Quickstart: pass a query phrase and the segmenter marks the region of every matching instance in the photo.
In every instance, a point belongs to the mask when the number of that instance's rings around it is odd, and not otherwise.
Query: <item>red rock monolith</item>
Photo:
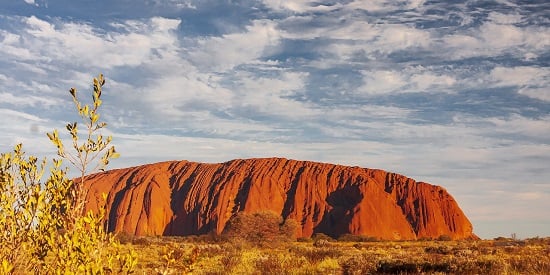
[[[211,164],[182,161],[171,161],[109,171],[91,175],[85,180],[88,191],[87,209],[98,210],[102,193],[108,194],[106,205],[108,230],[117,232],[121,231],[137,235],[194,235],[212,232],[221,233],[228,220],[239,211],[251,213],[263,211],[272,211],[281,215],[283,219],[295,219],[300,226],[297,233],[297,237],[308,237],[315,233],[322,233],[335,237],[345,234],[361,235],[391,240],[412,240],[425,237],[434,239],[444,234],[454,239],[478,238],[473,234],[472,225],[448,192],[441,187],[413,180],[404,176],[380,170],[280,158],[240,159],[218,164]]]

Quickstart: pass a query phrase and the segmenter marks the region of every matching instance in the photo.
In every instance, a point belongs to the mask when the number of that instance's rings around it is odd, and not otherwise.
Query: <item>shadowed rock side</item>
[[[447,235],[455,239],[476,238],[472,231],[472,226],[453,198],[443,188],[415,181],[403,176],[379,170],[279,158],[235,160],[219,164],[210,164],[181,161],[165,162],[124,169],[114,170],[89,176],[85,185],[89,188],[87,209],[97,210],[100,193],[108,193],[106,205],[108,217],[108,227],[110,231],[122,231],[138,235],[192,235],[212,232],[221,233],[227,221],[236,213],[240,211],[251,213],[268,210],[280,214],[285,219],[293,219],[302,224],[296,235],[307,237],[319,232],[335,237],[346,233],[377,237],[383,239],[401,239],[406,240]]]

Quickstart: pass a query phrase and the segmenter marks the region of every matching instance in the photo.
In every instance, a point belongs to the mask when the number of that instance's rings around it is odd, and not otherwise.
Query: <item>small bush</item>
[[[126,232],[119,232],[115,234],[115,239],[122,244],[126,244],[133,243],[135,236]]]
[[[223,235],[218,234],[214,232],[210,232],[207,234],[191,236],[188,236],[190,242],[191,241],[209,243],[222,243],[227,241],[227,236],[222,234]]]
[[[269,254],[264,256],[256,258],[256,269],[261,271],[266,274],[284,274],[286,270],[284,263],[279,255],[273,254]]]
[[[316,270],[317,274],[337,274],[341,273],[342,268],[339,264],[338,260],[333,258],[326,258],[316,265]]]
[[[356,255],[353,255],[340,259],[339,263],[342,268],[342,273],[346,275],[354,275],[371,274],[375,272],[377,268],[377,263],[370,255],[364,254],[360,254]]]
[[[236,266],[240,264],[241,260],[242,254],[241,252],[231,252],[233,253],[228,253],[222,256],[220,260],[222,265],[223,265],[224,269],[227,273],[231,273]]]
[[[339,242],[372,242],[379,241],[378,238],[361,235],[346,234],[342,234],[338,239]]]
[[[417,264],[413,262],[411,262],[400,260],[396,260],[394,261],[381,262],[378,267],[376,271],[376,272],[380,273],[389,274],[415,274],[420,272],[421,270]]]
[[[298,237],[296,241],[298,242],[309,243],[313,243],[313,239],[312,238],[304,237],[300,237],[299,239]]]
[[[199,249],[201,255],[207,257],[215,257],[215,256],[223,254],[225,251],[224,247],[223,249],[219,244],[200,244],[196,247]]]
[[[132,243],[133,245],[142,246],[146,246],[151,245],[151,240],[149,238],[145,237],[144,237],[133,238]]]
[[[451,248],[444,246],[427,246],[429,247],[425,247],[424,250],[426,253],[437,254],[446,255],[451,253]]]
[[[296,250],[296,254],[304,257],[311,263],[318,263],[328,258],[337,258],[343,255],[343,252],[340,248],[336,247],[324,247],[320,248],[311,248],[299,250]]]
[[[439,241],[451,241],[453,240],[452,237],[451,237],[448,235],[441,235],[436,239]]]
[[[510,238],[500,236],[493,239],[496,241],[514,241]]]
[[[335,240],[331,237],[323,233],[315,233],[310,237],[315,241],[320,240],[333,241]]]
[[[239,212],[232,218],[228,222],[222,234],[224,237],[231,241],[237,242],[244,241],[251,244],[259,246],[271,246],[276,245],[281,242],[292,241],[295,239],[295,234],[297,226],[295,221],[288,219],[283,222],[282,218],[273,212],[265,211],[250,214],[250,213]]]
[[[316,247],[325,247],[330,246],[330,242],[328,240],[324,239],[318,239],[314,241],[313,246]]]

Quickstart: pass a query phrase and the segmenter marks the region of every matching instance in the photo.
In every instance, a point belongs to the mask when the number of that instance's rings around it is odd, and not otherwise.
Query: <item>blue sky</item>
[[[359,1],[261,0],[253,1],[131,0],[91,1],[5,0],[0,7],[0,152],[9,151],[17,142],[23,142],[30,153],[52,157],[55,151],[44,134],[55,128],[62,130],[67,122],[76,120],[68,91],[70,87],[78,88],[81,96],[90,91],[91,78],[101,72],[106,76],[103,117],[121,155],[110,167],[117,168],[173,159],[209,162],[221,162],[237,158],[266,157],[275,156],[384,169],[445,187],[457,200],[474,225],[474,231],[485,239],[517,233],[518,237],[550,236],[550,4],[546,1]]]

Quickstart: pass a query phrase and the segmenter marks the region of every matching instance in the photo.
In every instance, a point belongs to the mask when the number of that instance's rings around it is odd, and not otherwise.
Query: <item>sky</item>
[[[550,1],[464,1],[258,0],[145,0],[0,0],[0,152],[8,152],[21,141],[29,154],[53,157],[56,151],[45,134],[78,119],[68,89],[75,86],[81,99],[90,99],[92,78],[103,72],[107,81],[103,91],[102,119],[109,125],[102,133],[111,136],[121,157],[110,164],[111,169],[169,160],[223,162],[238,158],[279,157],[382,169],[441,186],[450,192],[474,225],[474,232],[484,239],[515,234],[520,238],[550,235]]]

